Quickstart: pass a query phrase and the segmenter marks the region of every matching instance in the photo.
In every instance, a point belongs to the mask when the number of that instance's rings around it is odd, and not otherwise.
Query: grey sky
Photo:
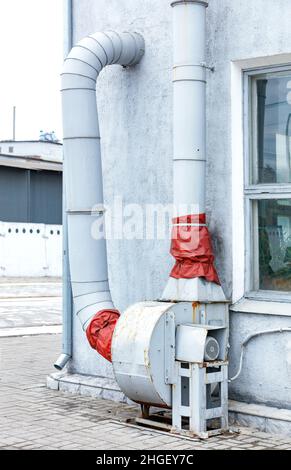
[[[61,130],[60,81],[59,77],[63,59],[63,21],[62,0],[0,0],[0,57],[1,61],[0,86],[0,139],[7,139],[12,138],[12,109],[14,104],[17,108],[16,131],[16,139],[38,139],[40,130],[50,131],[55,130],[58,137],[61,138]]]

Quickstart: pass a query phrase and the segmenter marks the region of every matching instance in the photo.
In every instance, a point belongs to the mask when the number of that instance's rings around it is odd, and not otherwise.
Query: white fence
[[[62,272],[62,226],[57,225],[0,222],[0,276],[25,277],[61,276]]]

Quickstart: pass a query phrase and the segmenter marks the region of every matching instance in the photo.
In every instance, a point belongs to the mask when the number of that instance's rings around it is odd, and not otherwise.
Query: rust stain
[[[154,384],[153,375],[152,377],[151,369],[151,365],[149,357],[149,352],[146,348],[144,351],[144,363],[146,368],[148,372],[148,378],[152,384]]]
[[[146,368],[149,369],[150,369],[150,365],[152,364],[150,364],[149,355],[149,351],[146,347],[144,350],[144,363]]]
[[[171,409],[171,406],[169,406],[165,404],[160,404],[148,402],[144,402],[135,400],[135,402],[141,405],[151,406],[154,407],[166,409]]]
[[[198,302],[194,302],[192,303],[193,313],[193,323],[197,323],[197,315],[200,305],[200,303]]]

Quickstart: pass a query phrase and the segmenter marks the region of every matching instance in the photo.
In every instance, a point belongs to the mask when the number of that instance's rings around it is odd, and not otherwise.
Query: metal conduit
[[[102,207],[103,203],[103,189],[100,138],[95,90],[95,85],[99,74],[104,67],[111,64],[118,64],[122,66],[132,66],[139,62],[144,53],[144,41],[141,35],[129,32],[119,33],[111,31],[95,33],[83,39],[72,49],[65,61],[62,74],[63,134],[64,132],[64,170],[66,210],[68,225],[69,263],[74,303],[74,309],[80,320],[84,331],[96,312],[105,309],[114,309],[108,282],[108,276],[106,242],[104,238],[94,240],[91,234],[92,218],[91,209],[97,204]],[[104,218],[104,210],[98,210],[97,216]]]

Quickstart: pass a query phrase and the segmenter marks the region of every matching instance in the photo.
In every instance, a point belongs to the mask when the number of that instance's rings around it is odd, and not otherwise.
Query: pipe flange
[[[206,7],[208,7],[208,0],[174,0],[171,4],[172,8],[173,7],[179,4],[195,3],[200,4]]]

